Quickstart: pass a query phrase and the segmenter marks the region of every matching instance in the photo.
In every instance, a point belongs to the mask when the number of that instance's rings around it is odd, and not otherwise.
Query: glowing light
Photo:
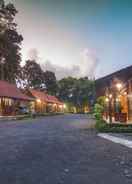
[[[60,105],[58,106],[61,108],[64,106]]]
[[[42,101],[39,99],[37,99],[37,102],[40,103]]]
[[[112,94],[111,95],[110,93],[109,98],[112,98]]]
[[[54,107],[58,106],[56,105],[58,104],[53,104]]]
[[[121,100],[118,98],[116,98],[116,102],[119,102]]]
[[[66,108],[67,107],[65,103],[63,106],[63,108]]]
[[[107,98],[104,100],[107,102],[109,102],[109,99]]]
[[[117,83],[116,86],[119,91],[122,87],[122,84],[121,83]]]

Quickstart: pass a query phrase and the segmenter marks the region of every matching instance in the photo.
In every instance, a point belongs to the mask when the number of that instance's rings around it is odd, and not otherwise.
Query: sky
[[[19,32],[23,35],[24,40],[22,44],[22,56],[23,62],[27,59],[36,59],[38,63],[40,63],[44,70],[51,70],[55,72],[58,79],[69,76],[80,77],[88,76],[97,78],[101,77],[132,64],[132,35],[131,37],[132,29],[132,0],[11,0],[14,4],[19,12],[16,18],[18,25]]]

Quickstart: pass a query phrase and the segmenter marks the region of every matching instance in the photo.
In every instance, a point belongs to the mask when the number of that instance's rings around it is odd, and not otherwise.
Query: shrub
[[[97,120],[98,120],[102,119],[102,115],[104,111],[104,107],[101,105],[97,103],[96,103],[94,107],[94,115]]]
[[[95,128],[100,132],[105,131],[108,129],[108,125],[104,120],[100,119],[101,120],[96,120]]]
[[[104,132],[111,133],[109,132],[114,133],[132,133],[132,125],[122,124],[108,124],[103,120],[97,120],[96,123],[95,128],[98,129],[96,130],[100,132]]]

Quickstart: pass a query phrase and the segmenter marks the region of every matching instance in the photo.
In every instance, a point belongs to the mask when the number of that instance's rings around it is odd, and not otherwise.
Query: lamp
[[[117,83],[116,86],[119,91],[122,87],[122,84],[121,83]]]
[[[39,99],[37,99],[37,102],[40,103],[42,101]]]

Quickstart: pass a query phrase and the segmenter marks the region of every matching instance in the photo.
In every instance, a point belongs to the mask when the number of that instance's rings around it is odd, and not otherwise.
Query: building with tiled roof
[[[15,84],[10,84],[9,82],[5,81],[0,81],[0,115],[14,115],[19,113],[19,107],[22,106],[27,106],[25,105],[33,100],[34,99],[24,94],[20,91]]]
[[[56,97],[51,95],[49,95],[43,91],[41,91],[33,89],[27,89],[26,91],[26,95],[28,95],[30,97],[35,99],[34,108],[36,113],[57,112],[61,112],[63,109],[63,103],[59,101],[60,100]]]

